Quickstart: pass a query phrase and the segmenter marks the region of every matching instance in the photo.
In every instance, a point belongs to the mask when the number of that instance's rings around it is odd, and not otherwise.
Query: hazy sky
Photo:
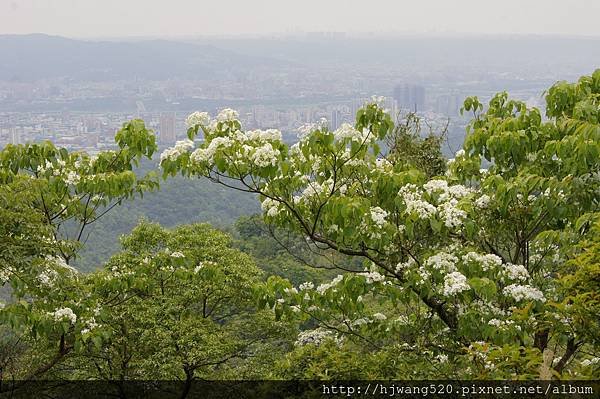
[[[590,35],[600,36],[600,0],[409,0],[189,0],[0,0],[0,34],[13,33],[44,33],[75,37],[163,36],[282,33],[300,31],[331,31],[392,33],[476,33]]]

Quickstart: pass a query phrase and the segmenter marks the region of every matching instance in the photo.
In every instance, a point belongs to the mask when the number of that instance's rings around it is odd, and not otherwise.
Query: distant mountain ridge
[[[233,51],[220,49],[209,44],[198,44],[161,40],[155,40],[128,42],[100,41],[84,41],[40,34],[28,35],[0,35],[0,53],[2,57],[0,64],[0,80],[26,82],[49,78],[66,77],[78,80],[100,81],[139,78],[154,80],[160,80],[179,77],[188,79],[201,76],[205,78],[220,73],[232,72],[244,68],[272,65],[285,65],[285,62],[267,58],[239,54]]]

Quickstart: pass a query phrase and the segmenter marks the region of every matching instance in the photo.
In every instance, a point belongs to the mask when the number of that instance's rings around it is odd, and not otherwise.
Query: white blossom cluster
[[[301,283],[298,288],[301,291],[310,290],[314,289],[314,283],[310,282],[303,282],[305,283]]]
[[[332,179],[328,179],[321,184],[315,181],[309,182],[307,187],[305,188],[296,202],[301,202],[304,200],[309,199],[315,196],[320,196],[321,194],[331,192],[334,183]]]
[[[197,266],[194,269],[194,273],[198,273],[201,270],[206,266],[216,266],[217,264],[216,262],[210,261],[201,261],[203,262],[199,262]]]
[[[81,178],[79,174],[75,171],[69,171],[66,176],[65,179],[65,183],[68,183],[66,184],[74,186],[77,185],[81,180]]]
[[[279,202],[270,198],[265,198],[261,204],[262,210],[270,217],[275,217],[280,213]]]
[[[211,119],[208,113],[206,112],[200,112],[196,111],[188,116],[186,119],[186,125],[189,127],[193,127],[197,125],[206,126],[210,124]]]
[[[456,271],[448,274],[444,278],[443,295],[449,296],[465,291],[469,290],[471,287],[468,285],[466,277],[461,273]]]
[[[372,315],[372,316],[374,320],[383,321],[387,319],[387,316],[384,314],[379,312]]]
[[[494,254],[488,254],[482,255],[478,253],[474,252],[468,252],[467,254],[463,255],[462,260],[467,263],[471,262],[478,263],[481,267],[483,271],[487,271],[494,270],[502,265],[502,259],[498,256]]]
[[[323,293],[331,288],[335,287],[337,285],[343,280],[343,276],[342,275],[338,275],[338,276],[328,283],[324,283],[318,286],[316,290],[319,294],[323,294]]]
[[[425,264],[433,269],[441,271],[450,272],[456,271],[456,263],[458,262],[458,258],[451,254],[444,252],[440,252],[430,257],[426,260]]]
[[[594,358],[582,360],[581,364],[583,367],[587,367],[600,363],[600,357],[594,357]]]
[[[489,204],[491,200],[491,197],[486,194],[484,194],[475,200],[475,205],[477,208],[484,209],[488,208]]]
[[[90,332],[94,329],[100,326],[97,324],[94,317],[92,317],[88,319],[83,323],[87,326],[81,330],[81,334],[86,334]]]
[[[49,269],[43,271],[37,276],[37,280],[43,285],[50,287],[54,284],[54,282],[58,276],[58,274],[55,270]]]
[[[199,148],[193,151],[190,157],[190,161],[197,163],[212,163],[217,150],[221,147],[227,148],[234,144],[230,137],[215,137],[210,143],[207,148]],[[162,155],[161,158],[162,161]]]
[[[366,281],[367,284],[371,284],[384,281],[385,280],[385,276],[376,271],[370,271],[366,272],[357,274],[365,277]]]
[[[335,339],[336,337],[333,332],[322,328],[316,328],[318,329],[304,331],[299,334],[295,343],[296,346],[302,346],[310,344],[319,345],[325,340],[331,338]]]
[[[60,321],[66,319],[68,319],[71,324],[75,324],[77,319],[76,315],[71,308],[65,307],[67,308],[63,308],[57,309],[52,313],[48,313],[53,317],[55,321]]]
[[[378,228],[383,228],[386,222],[386,217],[388,216],[388,212],[379,207],[371,207],[370,210],[371,219]]]
[[[517,265],[510,263],[504,265],[503,270],[503,274],[501,277],[501,281],[505,282],[505,279],[512,281],[520,281],[522,282],[527,280],[530,276],[526,268],[522,265]]]
[[[68,271],[73,274],[77,274],[79,272],[75,268],[67,264],[64,258],[60,257],[46,256],[46,261],[52,265]]]
[[[273,141],[282,141],[282,136],[281,132],[277,129],[271,129],[263,130],[258,129],[254,130],[246,131],[245,136],[247,140],[252,140],[264,142]]]
[[[422,219],[428,219],[436,213],[436,207],[430,203],[422,199],[421,194],[416,185],[412,184],[407,184],[400,189],[398,194],[403,200],[406,206],[406,212],[410,214],[411,213],[415,213]]]
[[[182,155],[190,151],[194,148],[194,143],[192,140],[187,139],[181,140],[176,142],[175,146],[167,149],[162,152],[160,158],[161,162],[168,159],[169,160],[174,161]]]
[[[182,252],[178,251],[175,251],[170,254],[170,257],[175,258],[184,258],[185,256]]]
[[[361,143],[367,141],[371,135],[371,132],[366,128],[361,131],[359,131],[351,125],[347,123],[343,123],[338,129],[333,132],[335,138],[338,140],[350,139],[350,140]]]
[[[234,110],[229,108],[225,108],[218,113],[217,117],[217,121],[220,122],[229,122],[238,120],[239,116],[238,112]]]
[[[505,329],[509,327],[514,325],[514,326],[517,330],[521,330],[521,326],[515,324],[513,320],[500,320],[495,318],[488,320],[488,325],[496,327],[500,329]]]
[[[250,156],[250,160],[255,166],[261,167],[276,166],[280,155],[280,150],[274,149],[271,143],[266,143],[261,146],[256,148],[254,152]]]
[[[9,281],[11,277],[14,272],[14,270],[11,266],[3,266],[0,270],[0,285],[5,283]]]
[[[448,201],[441,204],[439,208],[439,214],[443,221],[446,227],[450,229],[456,229],[462,226],[464,220],[467,216],[467,213],[456,206],[459,202],[453,198]]]
[[[542,292],[538,289],[529,285],[524,285],[512,284],[505,287],[503,291],[504,295],[512,297],[515,301],[519,302],[524,300],[529,301],[534,301],[545,302],[546,300]]]

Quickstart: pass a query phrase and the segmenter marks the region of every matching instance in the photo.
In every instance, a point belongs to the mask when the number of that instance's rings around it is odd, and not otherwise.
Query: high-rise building
[[[394,88],[393,96],[401,110],[407,110],[415,112],[425,110],[425,90],[424,86],[403,84],[405,85],[399,85]]]
[[[160,128],[159,132],[160,142],[163,144],[172,144],[176,141],[175,126],[175,113],[161,113],[159,123]]]
[[[337,109],[333,109],[331,113],[330,126],[331,130],[335,130],[339,128],[342,123],[342,114],[341,110]]]
[[[18,129],[14,127],[10,129],[10,143],[16,145],[20,144],[20,135],[18,130],[16,130]]]

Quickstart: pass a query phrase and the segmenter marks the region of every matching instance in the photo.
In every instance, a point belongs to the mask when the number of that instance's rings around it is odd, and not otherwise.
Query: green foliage
[[[449,163],[447,172],[440,163],[439,140],[421,140],[414,121],[395,129],[390,117],[372,102],[358,112],[355,126],[344,125],[334,132],[320,125],[312,126],[298,144],[285,146],[278,131],[243,131],[234,111],[223,110],[212,123],[206,113],[190,126],[190,139],[202,130],[205,140],[194,151],[192,142],[165,152],[161,165],[165,175],[203,176],[223,185],[240,188],[260,196],[266,223],[305,237],[321,251],[365,259],[366,271],[357,270],[343,261],[334,265],[346,273],[316,287],[311,282],[295,286],[284,278],[272,277],[256,291],[257,301],[266,308],[272,308],[277,319],[297,320],[319,326],[299,341],[308,341],[331,334],[338,339],[357,339],[376,348],[391,348],[410,341],[413,350],[453,353],[452,364],[478,378],[529,378],[568,375],[576,369],[575,360],[583,345],[581,328],[561,310],[566,299],[560,277],[572,273],[567,263],[577,255],[582,232],[589,224],[586,214],[598,211],[600,186],[600,126],[598,118],[600,88],[598,71],[574,84],[558,83],[547,92],[548,120],[543,120],[540,111],[499,92],[485,108],[476,97],[466,99],[463,110],[474,112],[463,147]],[[322,361],[324,354],[299,348],[298,356],[317,356],[316,364],[341,363],[334,357]],[[379,143],[388,139],[390,152],[382,154]],[[482,170],[484,161],[491,167]]]

